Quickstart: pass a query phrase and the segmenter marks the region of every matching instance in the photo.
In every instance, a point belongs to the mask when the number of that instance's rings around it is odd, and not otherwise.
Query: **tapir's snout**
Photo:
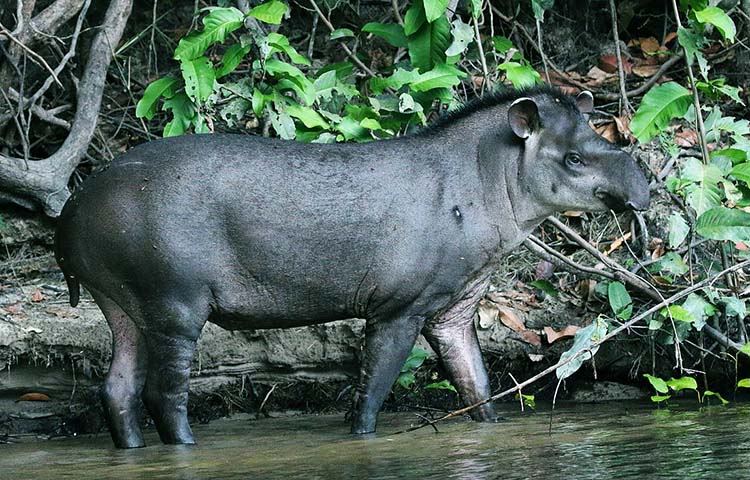
[[[595,189],[594,194],[598,198],[609,208],[617,212],[621,212],[627,210],[644,211],[648,209],[650,204],[650,190],[648,182],[642,171],[637,165],[634,159],[623,152],[624,162],[619,167],[617,172],[613,172],[608,187],[599,187]]]

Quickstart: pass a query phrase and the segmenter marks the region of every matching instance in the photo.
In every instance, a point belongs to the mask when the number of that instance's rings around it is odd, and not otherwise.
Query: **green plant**
[[[405,389],[411,389],[416,381],[415,373],[429,356],[428,352],[420,348],[414,347],[404,364],[397,379],[397,383]]]
[[[476,41],[472,27],[458,16],[450,23],[445,16],[447,2],[440,0],[415,0],[406,13],[403,26],[395,23],[367,23],[360,31],[382,38],[394,48],[406,48],[409,60],[401,62],[385,75],[358,82],[354,74],[355,66],[350,60],[313,70],[309,59],[299,53],[282,33],[273,32],[266,35],[244,28],[247,16],[271,24],[280,24],[288,9],[284,3],[274,0],[255,7],[245,14],[233,7],[210,7],[203,10],[202,30],[190,33],[180,40],[173,57],[180,63],[180,76],[159,78],[148,86],[137,106],[137,115],[151,120],[160,108],[172,116],[164,131],[164,136],[180,135],[192,130],[197,133],[212,131],[218,116],[231,128],[243,128],[244,124],[257,125],[262,119],[282,138],[313,142],[363,141],[394,136],[415,125],[425,125],[429,113],[440,103],[456,106],[453,90],[467,75],[456,63],[469,53],[469,47]],[[538,75],[517,52],[501,66],[506,72],[507,79],[515,85],[525,85],[538,81]],[[344,41],[357,35],[353,30],[342,28],[332,31],[330,41]],[[474,18],[480,14],[481,2],[472,0],[469,11]],[[507,53],[512,44],[492,40],[501,53]],[[242,74],[236,73],[240,64],[245,66]]]
[[[722,397],[719,393],[707,390],[702,393],[698,390],[698,386],[695,379],[691,377],[672,378],[668,380],[664,380],[658,377],[647,374],[642,375],[648,380],[657,393],[651,397],[652,402],[659,403],[664,402],[673,396],[668,394],[670,391],[677,392],[684,390],[695,391],[699,403],[704,403],[707,397],[712,397],[716,398],[724,405],[730,403]]]

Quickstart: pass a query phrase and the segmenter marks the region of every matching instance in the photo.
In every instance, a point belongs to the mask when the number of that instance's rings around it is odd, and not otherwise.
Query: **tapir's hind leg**
[[[416,316],[404,316],[392,320],[382,321],[367,321],[364,352],[361,365],[360,382],[355,391],[354,405],[351,432],[355,434],[361,434],[375,432],[377,415],[386,397],[394,383],[409,354],[424,323],[424,318]]]
[[[161,440],[168,444],[191,444],[195,443],[188,421],[187,413],[190,369],[199,335],[208,315],[203,309],[193,308],[181,303],[171,303],[170,305],[148,312],[149,331],[146,337],[146,343],[149,354],[148,370],[143,397],[146,407],[154,421]]]
[[[89,289],[112,329],[113,348],[111,365],[101,392],[103,405],[113,440],[117,448],[130,448],[141,447],[145,445],[140,427],[141,421],[141,394],[145,383],[147,355],[143,335],[131,318],[113,301],[96,290]]]

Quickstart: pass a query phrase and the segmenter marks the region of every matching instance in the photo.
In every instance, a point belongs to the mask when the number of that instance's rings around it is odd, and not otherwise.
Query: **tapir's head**
[[[644,175],[632,157],[595,133],[588,125],[588,114],[593,111],[593,96],[588,92],[583,92],[575,99],[545,92],[541,94],[517,99],[510,106],[508,112],[509,124],[518,141],[523,143],[523,154],[519,159],[519,182],[526,198],[550,211],[580,210],[593,211],[612,209],[618,212],[628,209],[645,210],[649,205],[649,187]]]

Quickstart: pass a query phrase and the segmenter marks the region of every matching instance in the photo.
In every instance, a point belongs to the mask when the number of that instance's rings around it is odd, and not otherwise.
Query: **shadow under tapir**
[[[364,144],[307,144],[241,135],[190,135],[150,142],[130,150],[103,171],[91,175],[63,207],[56,238],[56,258],[68,282],[71,305],[77,305],[80,284],[91,292],[113,331],[113,359],[103,389],[103,400],[114,443],[122,448],[144,446],[140,417],[142,399],[164,443],[194,444],[187,416],[189,374],[197,340],[206,320],[229,329],[287,328],[356,317],[366,319],[366,335],[359,380],[355,385],[352,434],[375,432],[377,414],[420,332],[438,354],[464,404],[473,404],[492,395],[473,324],[476,306],[505,253],[519,245],[547,215],[566,210],[646,209],[649,204],[648,182],[631,157],[591,131],[586,116],[593,108],[593,97],[586,92],[573,99],[552,88],[544,87],[493,94],[468,105],[419,134]],[[497,418],[490,403],[472,411],[475,420],[492,421]]]

